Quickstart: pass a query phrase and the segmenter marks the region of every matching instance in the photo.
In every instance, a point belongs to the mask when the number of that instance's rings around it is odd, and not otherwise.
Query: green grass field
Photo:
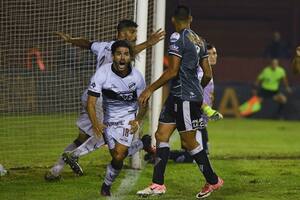
[[[211,161],[216,171],[225,181],[224,187],[219,191],[214,192],[208,199],[217,200],[300,200],[300,122],[246,120],[228,119],[222,121],[210,123],[209,130]],[[63,174],[63,180],[55,183],[44,182],[43,175],[55,161],[65,146],[76,137],[77,131],[74,125],[75,116],[57,116],[49,117],[33,116],[17,120],[13,117],[1,119],[0,150],[0,163],[9,169],[9,175],[0,178],[0,200],[59,200],[63,199],[70,200],[83,200],[106,199],[99,196],[99,188],[104,177],[106,164],[111,160],[105,147],[85,157],[81,158],[80,162],[85,172],[84,177],[76,177],[67,166]],[[204,183],[203,178],[195,164],[177,164],[170,160],[167,168],[165,182],[168,191],[164,196],[147,198],[148,199],[163,199],[182,200],[193,199],[197,192]],[[118,178],[112,189],[114,196],[108,199],[128,200],[137,199],[143,199],[135,195],[136,191],[150,184],[152,173],[152,164],[145,164],[144,170],[135,170],[129,169],[128,164]],[[172,139],[172,149],[179,149],[180,145],[177,132]]]

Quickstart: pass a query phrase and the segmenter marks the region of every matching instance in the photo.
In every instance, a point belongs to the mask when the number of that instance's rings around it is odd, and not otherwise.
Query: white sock
[[[103,138],[99,138],[92,136],[81,145],[75,149],[72,153],[75,157],[80,157],[89,153],[99,148],[104,145],[104,141]]]
[[[106,173],[104,181],[104,183],[108,186],[112,185],[112,184],[115,180],[116,178],[119,174],[121,170],[117,170],[113,168],[111,164],[110,163],[107,167]]]
[[[58,176],[62,171],[64,167],[65,163],[62,158],[61,155],[60,157],[53,167],[50,170],[50,171],[54,176]],[[70,151],[74,150],[77,146],[73,143],[69,144],[65,149],[64,152]]]
[[[128,148],[128,156],[131,156],[140,150],[143,149],[143,144],[141,140],[139,139],[137,140],[132,142],[131,146]]]

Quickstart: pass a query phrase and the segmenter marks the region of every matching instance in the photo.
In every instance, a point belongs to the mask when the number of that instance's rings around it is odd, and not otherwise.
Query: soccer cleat
[[[82,176],[83,175],[83,171],[81,167],[77,161],[79,160],[77,158],[72,156],[71,153],[67,152],[66,152],[62,154],[62,157],[65,163],[66,163],[70,166],[74,173],[78,175],[78,176]]]
[[[153,183],[151,185],[143,190],[138,191],[137,194],[138,195],[144,197],[150,196],[161,195],[165,193],[166,192],[166,188],[165,185],[161,185]]]
[[[148,153],[152,155],[153,155],[156,153],[156,149],[154,146],[153,148],[151,144],[151,140],[152,140],[150,135],[144,135],[141,139],[141,140],[143,144],[143,149]]]
[[[104,183],[103,183],[101,187],[101,195],[104,196],[111,196],[111,191],[110,193],[111,186],[109,186]]]
[[[56,176],[54,175],[49,171],[45,173],[44,178],[45,180],[51,182],[60,181],[61,179],[61,175]]]
[[[208,197],[214,190],[218,190],[219,189],[223,186],[224,182],[221,178],[218,177],[218,182],[216,184],[212,185],[208,183],[206,183],[199,193],[196,196],[197,199],[200,199]]]

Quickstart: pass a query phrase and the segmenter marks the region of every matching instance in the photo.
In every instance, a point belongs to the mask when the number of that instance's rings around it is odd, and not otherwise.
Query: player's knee
[[[86,135],[88,134],[79,133],[78,137],[72,142],[78,147],[84,143],[90,136]]]
[[[117,161],[121,161],[125,159],[126,155],[125,153],[117,151],[114,151],[113,154],[113,158]]]

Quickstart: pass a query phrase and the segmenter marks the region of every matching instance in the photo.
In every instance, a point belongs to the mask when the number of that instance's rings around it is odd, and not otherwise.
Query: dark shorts
[[[267,98],[272,98],[276,95],[280,93],[279,92],[278,90],[276,91],[272,91],[261,88],[258,93],[259,98],[260,97]]]
[[[202,117],[202,112],[201,108],[202,102],[197,102],[185,101],[179,98],[169,95],[164,105],[160,114],[159,121],[161,123],[172,124],[176,124],[176,127],[179,132],[181,132],[205,128],[205,123]]]

